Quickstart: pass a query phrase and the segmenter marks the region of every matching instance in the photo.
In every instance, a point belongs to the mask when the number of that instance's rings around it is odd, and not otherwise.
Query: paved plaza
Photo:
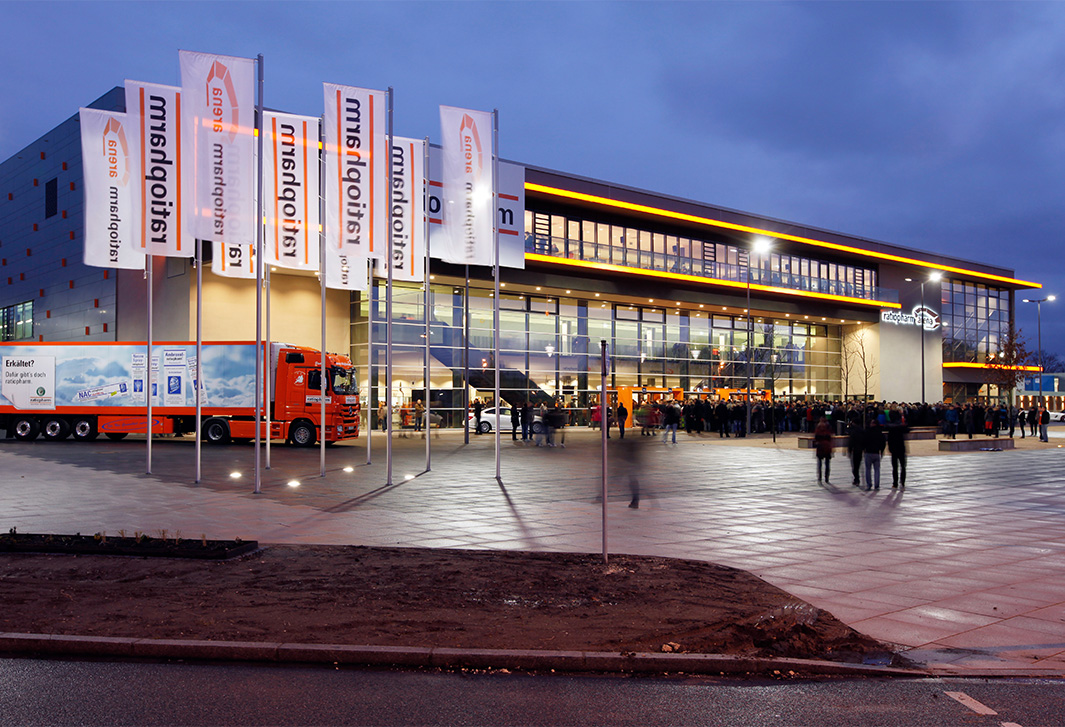
[[[612,438],[608,506],[608,551],[704,560],[743,569],[831,613],[865,634],[904,647],[908,656],[942,674],[1065,674],[1065,448],[1065,428],[1053,427],[1050,445],[1026,440],[1020,450],[935,454],[935,442],[913,442],[906,489],[891,489],[890,465],[886,460],[878,493],[852,487],[844,453],[836,454],[831,485],[818,485],[813,451],[798,449],[794,435],[733,440],[679,434],[676,446],[629,431],[626,439],[635,454]],[[185,537],[257,539],[261,542],[602,552],[599,433],[567,429],[566,447],[539,448],[502,437],[502,482],[495,480],[494,436],[474,436],[464,445],[462,432],[433,432],[431,471],[425,472],[425,439],[413,434],[393,438],[393,480],[386,484],[384,435],[374,432],[370,465],[364,439],[327,448],[326,477],[319,477],[319,451],[273,446],[270,469],[262,469],[262,494],[253,494],[255,453],[253,446],[204,447],[202,484],[194,484],[194,443],[188,439],[155,441],[151,476],[146,474],[145,441],[0,443],[0,528],[31,532],[181,533]],[[629,508],[632,474],[640,485],[639,508]]]

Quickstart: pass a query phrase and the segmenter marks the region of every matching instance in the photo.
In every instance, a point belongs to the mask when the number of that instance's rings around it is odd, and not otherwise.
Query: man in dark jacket
[[[891,457],[893,488],[905,487],[906,475],[906,435],[910,428],[903,420],[898,409],[890,412],[890,423],[887,429],[887,447]]]
[[[847,428],[848,442],[848,452],[850,456],[853,479],[852,483],[855,487],[860,485],[860,472],[861,464],[864,452],[864,431],[859,417],[852,417],[849,422]]]
[[[866,490],[879,490],[881,458],[886,445],[886,440],[882,429],[877,419],[870,419],[869,425],[866,429],[864,439],[864,453]]]

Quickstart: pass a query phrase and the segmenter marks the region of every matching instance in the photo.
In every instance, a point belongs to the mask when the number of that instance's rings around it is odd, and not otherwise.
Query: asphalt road
[[[89,725],[395,725],[640,725],[646,727],[681,725],[872,727],[941,727],[953,725],[1008,727],[1049,727],[1062,725],[1065,682],[1054,680],[753,680],[675,676],[651,678],[618,676],[442,672],[235,665],[0,659],[0,726]]]

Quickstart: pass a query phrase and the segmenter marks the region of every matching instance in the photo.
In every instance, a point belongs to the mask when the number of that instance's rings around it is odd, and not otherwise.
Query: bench
[[[977,437],[970,440],[967,437],[963,439],[940,439],[938,445],[940,451],[978,451],[988,449],[1012,450],[1016,447],[1013,439],[1006,437],[995,438],[981,437]]]
[[[906,436],[906,441],[915,440],[933,440],[937,438],[938,428],[934,426],[929,427],[912,427]],[[815,447],[813,435],[798,435],[798,448],[803,449],[811,449]],[[847,448],[849,438],[845,435],[834,435],[833,440],[834,448]]]

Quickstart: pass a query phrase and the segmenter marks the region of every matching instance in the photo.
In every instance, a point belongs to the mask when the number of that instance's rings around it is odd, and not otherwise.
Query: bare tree
[[[868,401],[870,393],[870,383],[878,376],[879,372],[878,364],[869,352],[867,346],[866,334],[868,329],[863,327],[857,334],[856,359],[856,372],[860,377],[863,389],[863,399]]]
[[[1024,338],[1011,321],[1001,340],[998,351],[989,355],[988,364],[985,375],[986,383],[997,385],[1000,399],[1004,398],[1004,392],[1008,392],[1009,404],[1013,403],[1013,391],[1029,372],[1025,372],[1025,367],[1031,364],[1034,355],[1026,349]]]
[[[847,401],[850,397],[850,389],[851,377],[854,373],[854,369],[855,347],[856,343],[853,337],[844,335],[841,342],[840,369],[843,388],[843,399]]]
[[[877,362],[868,349],[867,328],[862,327],[843,338],[841,345],[841,358],[840,362],[841,374],[844,384],[844,397],[849,398],[852,378],[857,378],[858,388],[862,390],[862,397],[868,401],[870,393],[870,385],[880,372]]]

